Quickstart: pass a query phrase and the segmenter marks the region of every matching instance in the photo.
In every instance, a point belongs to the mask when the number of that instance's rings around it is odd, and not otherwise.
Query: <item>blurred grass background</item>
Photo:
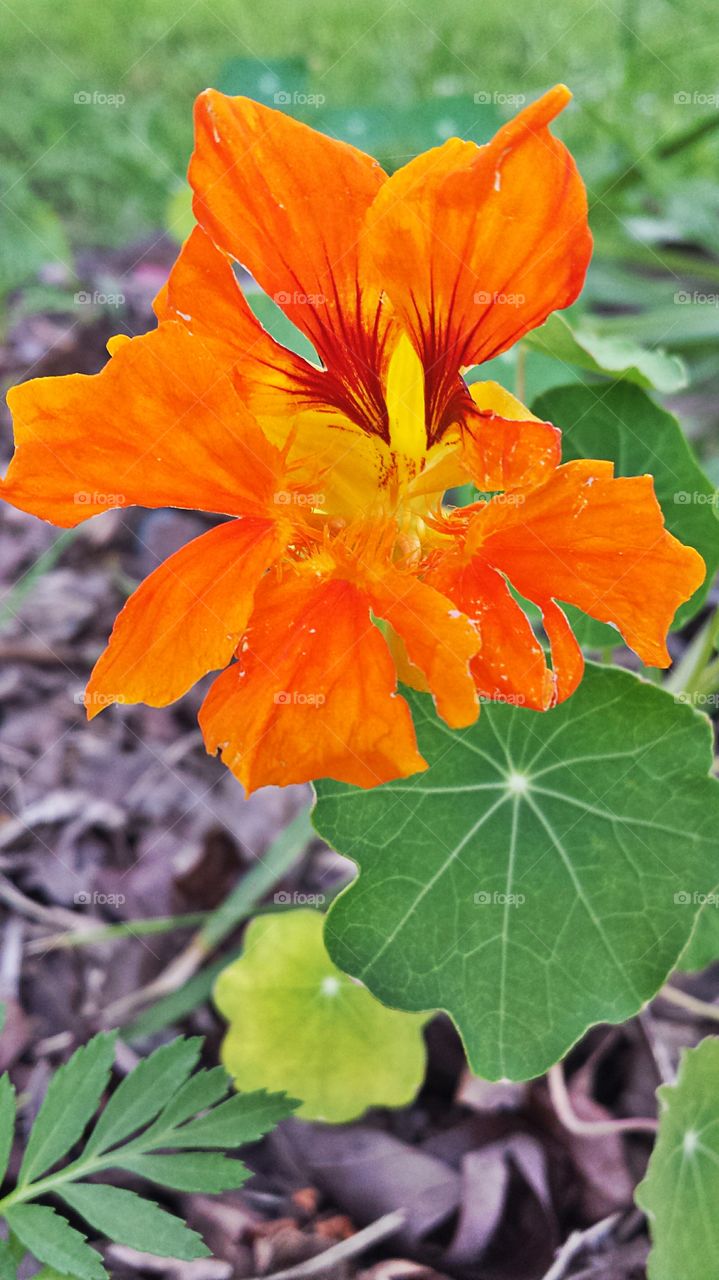
[[[693,384],[704,389],[703,415],[714,422],[719,313],[716,303],[676,306],[676,291],[719,291],[717,228],[719,224],[719,27],[713,0],[564,0],[560,6],[506,4],[506,0],[367,0],[355,7],[341,0],[192,0],[109,0],[88,7],[86,0],[0,0],[0,41],[4,56],[0,100],[0,302],[32,284],[49,260],[72,268],[77,250],[93,246],[121,246],[167,228],[179,235],[187,219],[184,177],[191,144],[191,105],[196,94],[208,84],[273,100],[277,88],[300,100],[285,106],[317,126],[373,151],[390,169],[453,131],[483,140],[516,109],[512,98],[530,99],[559,79],[569,84],[576,98],[558,129],[572,148],[589,187],[597,249],[586,296],[604,330],[680,350],[690,361]],[[31,301],[61,306],[41,288]],[[306,103],[307,94],[323,99],[320,106]],[[77,94],[101,100],[78,103]]]
[[[23,221],[49,228],[56,217],[71,243],[117,244],[163,222],[169,191],[183,178],[191,142],[191,103],[198,90],[219,80],[229,59],[241,57],[270,65],[276,58],[301,57],[308,63],[310,90],[325,95],[328,107],[340,110],[370,103],[392,110],[451,95],[536,93],[558,79],[570,84],[578,103],[561,127],[564,136],[577,151],[586,179],[599,186],[637,165],[647,190],[666,203],[678,179],[717,178],[717,130],[674,154],[669,169],[661,163],[661,143],[719,113],[715,107],[674,103],[677,92],[709,94],[718,90],[719,25],[712,0],[661,0],[646,6],[635,0],[564,0],[560,6],[509,5],[503,0],[470,4],[465,0],[366,0],[356,7],[339,0],[195,0],[190,6],[170,0],[110,0],[90,6],[83,0],[3,0],[0,11],[4,71],[0,88],[0,157],[8,237],[19,246],[24,241]],[[78,108],[73,96],[81,91],[125,95],[123,106],[100,105]]]

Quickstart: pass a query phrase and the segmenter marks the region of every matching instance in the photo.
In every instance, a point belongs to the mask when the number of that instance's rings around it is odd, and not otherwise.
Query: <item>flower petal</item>
[[[373,611],[389,623],[404,642],[407,659],[424,674],[429,691],[433,694],[438,712],[452,728],[464,727],[474,722],[478,713],[477,692],[468,664],[480,646],[479,634],[468,619],[458,611],[451,599],[411,575],[388,567],[380,574],[374,574],[368,588]]]
[[[112,702],[129,703],[141,702],[162,707],[182,696],[202,675],[228,665],[250,618],[256,585],[282,550],[278,527],[269,521],[249,517],[224,523],[188,543],[159,567],[134,592],[116,619],[108,646],[94,668],[84,698],[90,719]]]
[[[344,359],[358,373],[374,366],[378,334],[380,284],[371,288],[360,277],[357,244],[365,214],[386,176],[375,160],[345,143],[332,139],[279,112],[244,97],[231,98],[209,89],[196,102],[196,144],[190,168],[196,218],[219,246],[242,264],[312,342],[325,365],[331,368]]]
[[[585,189],[569,151],[547,129],[571,96],[561,84],[526,108],[484,147],[454,139],[421,155],[393,174],[376,196],[367,217],[364,251],[411,335],[427,372],[428,403],[435,436],[444,431],[447,400],[456,392],[458,369],[496,357],[555,310],[570,305],[581,289],[591,251]]]
[[[235,276],[230,258],[217,247],[201,227],[195,226],[183,245],[167,281],[155,299],[154,309],[159,321],[174,320],[201,338],[224,366],[230,366],[245,378],[260,385],[280,382],[284,389],[292,389],[311,368],[306,361],[275,341],[254,315]]]
[[[351,583],[302,576],[264,581],[257,594],[255,611],[237,662],[215,680],[199,713],[208,753],[221,749],[222,759],[249,792],[266,784],[284,785],[326,776],[366,788],[420,771],[427,766],[418,751],[409,707],[397,694],[394,665],[382,635],[370,620],[368,596]]]
[[[582,460],[561,465],[543,487],[524,493],[522,503],[490,502],[471,520],[466,550],[505,573],[519,593],[543,606],[550,600],[572,603],[596,619],[615,624],[628,644],[647,665],[666,666],[670,662],[665,638],[677,608],[699,587],[705,575],[703,559],[694,549],[684,546],[666,530],[650,476],[614,478],[612,463]]]
[[[543,651],[524,612],[511,594],[504,578],[477,557],[467,562],[454,555],[437,558],[429,579],[452,599],[461,611],[476,622],[481,638],[481,650],[472,660],[471,669],[478,693],[483,697],[540,710],[546,710],[554,700],[554,682]]]
[[[7,395],[14,419],[16,451],[0,490],[0,495],[14,505],[65,527],[111,507],[138,505],[149,507],[176,506],[227,514],[269,514],[275,493],[281,488],[282,459],[241,402],[229,378],[210,351],[183,326],[169,322],[150,333],[121,344],[100,374],[36,379],[13,388]]]
[[[462,421],[462,454],[465,465],[475,485],[484,492],[507,491],[507,498],[514,491],[543,484],[561,462],[561,432],[551,424],[533,419],[526,421],[508,420],[488,412],[468,409]]]
[[[550,644],[555,690],[555,699],[557,703],[566,700],[577,688],[584,672],[584,659],[581,648],[575,637],[565,613],[557,604],[550,600],[541,602],[544,629]]]

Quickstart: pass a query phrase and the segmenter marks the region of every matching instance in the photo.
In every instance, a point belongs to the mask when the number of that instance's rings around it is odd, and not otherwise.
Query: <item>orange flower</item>
[[[252,101],[206,92],[197,100],[196,147],[190,170],[197,223],[156,303],[158,329],[140,338],[112,340],[112,358],[100,375],[35,380],[11,391],[17,449],[2,490],[7,501],[61,525],[72,525],[112,504],[198,508],[231,518],[189,544],[148,577],[123,608],[87,689],[90,716],[112,700],[167,705],[207,672],[222,668],[199,713],[208,751],[218,751],[247,789],[328,776],[367,787],[425,768],[397,677],[432,692],[439,713],[452,728],[470,724],[478,714],[478,694],[544,710],[571,693],[581,676],[582,656],[557,599],[615,624],[645,663],[668,664],[665,635],[676,608],[703,580],[702,558],[667,534],[649,477],[614,479],[608,462],[560,463],[560,436],[494,383],[465,384],[461,370],[497,355],[579,294],[590,255],[585,192],[572,158],[547,127],[570,97],[561,85],[522,112],[485,147],[453,139],[387,177],[370,157]],[[315,347],[316,364],[279,346],[253,317],[235,277],[232,261],[241,262]],[[494,498],[454,512],[441,506],[445,490],[469,480]],[[549,662],[508,583],[541,609],[552,655]]]

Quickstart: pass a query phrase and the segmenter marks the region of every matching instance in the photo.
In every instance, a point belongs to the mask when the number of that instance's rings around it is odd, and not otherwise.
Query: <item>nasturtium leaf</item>
[[[178,1038],[168,1045],[162,1046],[141,1062],[120,1084],[106,1106],[86,1145],[85,1153],[89,1155],[104,1151],[139,1129],[154,1117],[182,1085],[197,1062],[202,1042],[199,1038],[188,1039]]]
[[[6,1174],[14,1136],[16,1111],[15,1098],[15,1089],[5,1073],[0,1079],[0,1185]]]
[[[191,1152],[172,1155],[141,1155],[129,1156],[120,1162],[122,1167],[163,1186],[186,1192],[200,1192],[206,1194],[217,1194],[241,1186],[250,1175],[250,1171],[238,1159],[230,1159],[216,1152]]]
[[[108,1083],[115,1053],[116,1033],[101,1033],[77,1050],[68,1061],[55,1072],[32,1128],[23,1159],[18,1180],[20,1185],[33,1181],[60,1160],[80,1137],[95,1113],[102,1094]]]
[[[533,405],[534,413],[561,428],[563,435],[563,459],[600,458],[613,461],[618,476],[650,474],[654,477],[655,489],[668,529],[683,542],[696,548],[706,561],[707,575],[703,584],[686,604],[677,611],[674,626],[678,627],[694,615],[706,597],[719,565],[719,521],[717,517],[717,492],[700,467],[676,419],[653,402],[641,388],[623,382],[608,388],[573,385],[554,389],[539,397]]]
[[[659,1087],[660,1117],[658,1137],[645,1177],[636,1190],[636,1201],[647,1214],[654,1246],[649,1258],[648,1271],[649,1280],[707,1280],[716,1273],[716,1262],[719,1255],[719,1122],[719,1037],[710,1037],[683,1054],[676,1084]]]
[[[5,1216],[11,1229],[27,1250],[40,1262],[46,1264],[63,1275],[76,1277],[80,1280],[109,1280],[100,1255],[86,1243],[85,1237],[69,1225],[67,1221],[48,1206],[35,1204],[19,1204],[5,1211]]]
[[[423,1080],[425,1060],[421,1018],[385,1008],[365,989],[350,979],[330,960],[322,938],[323,916],[317,911],[302,909],[257,917],[247,930],[244,954],[223,972],[215,987],[215,1002],[230,1025],[222,1050],[223,1060],[239,1088],[250,1089],[263,1083],[274,1088],[284,1088],[303,1100],[298,1115],[333,1122],[351,1120],[373,1105],[400,1106],[412,1100]]]
[[[665,394],[676,392],[687,384],[687,375],[682,361],[659,348],[649,349],[641,346],[631,339],[597,334],[585,325],[571,326],[563,316],[555,312],[541,327],[525,335],[524,342],[529,348],[550,356],[568,366],[575,366],[589,372],[622,379],[645,388],[653,388]]]
[[[101,1234],[116,1242],[157,1256],[188,1260],[209,1256],[210,1252],[200,1236],[171,1214],[131,1191],[104,1184],[77,1183],[59,1188],[58,1193],[67,1204]]]
[[[719,960],[719,887],[715,887],[712,893],[697,895],[684,891],[685,905],[688,911],[695,911],[700,907],[689,942],[682,953],[677,964],[677,969],[687,973],[700,971]]]
[[[407,693],[428,771],[366,792],[328,780],[317,784],[316,830],[360,867],[359,878],[336,900],[327,918],[326,941],[333,960],[390,1005],[410,1010],[444,1008],[456,1021],[476,1075],[525,1079],[547,1070],[592,1023],[625,1021],[658,991],[689,937],[694,916],[675,895],[709,890],[716,875],[716,832],[719,827],[719,784],[707,775],[712,763],[712,734],[707,718],[626,671],[588,664],[583,683],[569,700],[544,715],[506,704],[485,704],[476,726],[454,734],[437,719],[429,696]]]

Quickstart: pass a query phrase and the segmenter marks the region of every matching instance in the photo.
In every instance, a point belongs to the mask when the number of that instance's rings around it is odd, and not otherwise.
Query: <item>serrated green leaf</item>
[[[145,1059],[124,1079],[109,1101],[87,1143],[85,1154],[91,1155],[108,1149],[152,1120],[184,1082],[196,1063],[200,1052],[201,1040],[180,1038],[155,1051]]]
[[[102,1094],[107,1085],[114,1060],[116,1033],[102,1033],[77,1050],[68,1061],[55,1072],[32,1128],[23,1159],[18,1180],[19,1186],[31,1182],[58,1162],[81,1136],[96,1111]]]
[[[51,1267],[43,1267],[40,1271],[36,1272],[31,1280],[80,1280],[76,1275],[64,1275]]]
[[[222,973],[215,987],[215,1003],[230,1025],[222,1047],[222,1059],[239,1089],[255,1089],[261,1084],[285,1090],[303,1099],[298,1115],[337,1123],[355,1118],[373,1105],[400,1106],[412,1101],[424,1078],[425,1052],[422,1030],[423,1017],[384,1008],[369,992],[342,973],[328,956],[323,939],[324,916],[314,910],[299,910],[256,917],[245,933],[245,953]]]
[[[586,324],[572,327],[564,317],[555,312],[541,327],[525,335],[524,342],[530,348],[558,360],[564,364],[614,378],[620,378],[644,388],[653,388],[665,394],[675,392],[687,385],[687,375],[682,361],[659,348],[645,349],[630,338],[605,336],[593,332]]]
[[[153,1130],[163,1131],[177,1126],[205,1109],[213,1106],[228,1093],[231,1086],[231,1080],[223,1066],[219,1066],[209,1070],[203,1069],[195,1073],[170,1100],[153,1126]]]
[[[15,1090],[6,1073],[0,1079],[0,1184],[2,1184],[6,1174],[14,1137],[16,1108],[15,1103]]]
[[[437,719],[428,696],[409,693],[420,748],[430,767],[426,772],[367,792],[330,782],[319,782],[315,824],[322,836],[360,865],[360,876],[331,907],[326,930],[329,952],[340,967],[363,981],[378,998],[398,1008],[447,1010],[459,1025],[474,1072],[490,1079],[534,1077],[558,1059],[591,1023],[624,1021],[660,988],[689,937],[694,918],[683,903],[684,892],[708,892],[716,876],[716,832],[719,827],[719,784],[707,775],[712,762],[712,735],[707,718],[627,672],[588,664],[583,682],[571,699],[543,715],[504,704],[485,704],[476,726],[453,734]]]
[[[139,1155],[118,1161],[119,1166],[160,1185],[186,1192],[200,1192],[206,1194],[217,1194],[240,1187],[250,1176],[250,1172],[240,1160],[228,1158],[220,1154],[205,1152],[193,1152],[168,1156]]]
[[[58,1188],[58,1193],[67,1204],[96,1230],[113,1241],[158,1256],[189,1260],[210,1256],[210,1252],[199,1235],[190,1229],[180,1220],[158,1206],[130,1191],[102,1184],[77,1183]]]
[[[7,1210],[5,1216],[12,1230],[28,1251],[39,1261],[58,1271],[64,1276],[72,1276],[82,1280],[109,1280],[100,1255],[86,1243],[86,1238],[69,1225],[67,1221],[48,1206],[33,1204],[21,1204]]]
[[[163,1146],[169,1148],[192,1148],[201,1147],[230,1149],[256,1141],[294,1111],[298,1101],[278,1093],[260,1092],[239,1094],[222,1103],[203,1116],[175,1130],[163,1140]]]
[[[16,1280],[17,1274],[16,1262],[13,1257],[12,1251],[5,1240],[0,1239],[0,1280]]]
[[[648,1266],[649,1280],[706,1280],[714,1273],[719,1250],[719,1094],[719,1037],[709,1037],[696,1048],[684,1051],[676,1084],[659,1087],[658,1094],[661,1110],[658,1136],[645,1178],[636,1189],[636,1201],[648,1216],[653,1243]]]
[[[698,895],[697,899],[686,891],[686,909],[695,911],[699,906],[699,912],[696,918],[691,936],[677,963],[677,969],[683,972],[696,972],[704,969],[719,959],[719,886],[709,895]]]
[[[534,413],[561,428],[563,435],[563,457],[565,461],[580,458],[600,458],[614,461],[617,476],[651,474],[668,530],[683,542],[695,548],[704,558],[707,568],[706,581],[677,612],[673,627],[679,627],[694,615],[705,599],[719,565],[719,522],[717,518],[716,491],[701,469],[676,419],[657,405],[638,387],[622,383],[609,388],[571,386],[558,388],[541,395],[533,406]]]

